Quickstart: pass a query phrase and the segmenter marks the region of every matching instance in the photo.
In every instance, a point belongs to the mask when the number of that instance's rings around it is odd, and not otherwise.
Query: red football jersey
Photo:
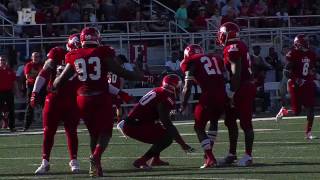
[[[108,57],[115,57],[115,52],[113,48],[109,46],[102,46],[94,48],[83,48],[72,51],[66,54],[66,62],[72,65],[76,71],[79,83],[78,93],[82,94],[86,94],[91,92],[106,92],[106,82],[105,77],[107,77],[107,70],[105,64],[106,63],[104,59]]]
[[[62,67],[60,66],[65,66],[65,56],[67,52],[67,51],[62,48],[58,47],[55,47],[51,49],[47,55],[47,58],[52,60],[53,61],[55,65],[54,69],[51,73],[48,85],[47,86],[48,89],[51,89],[53,85],[54,79],[55,81],[57,70]],[[57,94],[58,96],[69,97],[70,97],[75,94],[75,92],[77,84],[76,80],[73,76],[68,83],[60,89],[59,90]]]
[[[120,89],[121,83],[121,78],[117,75],[113,73],[109,72],[108,75],[108,83],[113,85],[115,87],[119,89]]]
[[[157,108],[158,103],[162,103],[171,110],[175,108],[175,99],[174,94],[170,93],[163,88],[161,86],[150,91],[139,100],[139,101],[134,107],[131,111],[128,116],[131,119],[138,119],[141,121],[155,121],[159,120],[159,114]]]
[[[241,41],[238,41],[231,44],[229,44],[225,47],[224,48],[224,62],[229,73],[230,77],[232,77],[231,65],[230,62],[234,61],[241,60],[242,69],[241,70],[241,84],[246,82],[252,80],[252,73],[251,68],[250,55],[249,55],[247,46]]]
[[[294,79],[293,80],[297,79],[312,80],[315,78],[313,73],[311,73],[312,69],[314,69],[316,65],[316,57],[315,53],[309,50],[307,51],[306,52],[294,49],[291,49],[286,55],[286,60],[292,64],[292,73],[290,78]]]
[[[210,55],[205,55],[200,54],[192,56],[190,58],[186,59],[183,60],[180,65],[182,71],[184,74],[187,70],[188,66],[192,65],[195,69],[194,78],[201,88],[202,91],[208,91],[214,89],[214,88],[224,86],[225,83],[224,80],[223,72],[225,71],[224,65],[222,59],[216,56]]]

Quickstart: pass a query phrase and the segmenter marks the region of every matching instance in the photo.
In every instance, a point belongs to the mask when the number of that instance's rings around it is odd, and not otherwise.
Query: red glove
[[[144,77],[143,81],[150,83],[154,83],[155,79],[152,75],[144,75]]]
[[[30,104],[32,108],[35,108],[36,104],[37,106],[38,100],[38,93],[36,92],[32,92],[30,99]]]
[[[133,97],[129,95],[129,94],[125,92],[120,90],[118,94],[120,97],[124,102],[129,103],[133,98]]]

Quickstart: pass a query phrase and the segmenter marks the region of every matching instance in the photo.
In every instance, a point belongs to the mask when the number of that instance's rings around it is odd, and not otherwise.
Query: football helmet
[[[192,56],[196,54],[204,54],[204,50],[200,45],[194,44],[190,44],[192,45],[188,45],[185,49],[184,52],[184,59],[185,59]]]
[[[176,94],[178,92],[181,85],[181,81],[179,76],[175,74],[171,74],[167,75],[163,78],[162,83],[162,87],[172,93]]]
[[[217,37],[217,41],[219,45],[225,46],[227,43],[228,42],[236,41],[240,39],[239,33],[240,35],[240,29],[238,25],[234,23],[230,22],[225,22],[227,23],[222,24],[219,29],[218,32]]]
[[[100,33],[96,28],[92,27],[85,27],[81,32],[80,37],[80,41],[82,46],[85,45],[100,45],[101,39]]]
[[[81,48],[80,38],[80,34],[79,33],[75,33],[75,34],[70,35],[68,39],[68,41],[66,45],[67,50],[69,51]]]
[[[307,49],[309,48],[309,44],[307,38],[304,34],[298,34],[294,39],[294,47],[297,49],[302,50]]]

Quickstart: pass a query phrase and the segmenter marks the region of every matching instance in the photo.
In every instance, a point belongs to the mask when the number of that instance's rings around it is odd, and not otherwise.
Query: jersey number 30
[[[101,65],[99,57],[90,57],[87,62],[88,64],[93,66],[93,72],[88,72],[88,70],[85,59],[81,58],[74,61],[76,62],[74,62],[76,70],[78,74],[78,79],[81,81],[85,81],[89,78],[91,80],[99,80],[101,76]]]

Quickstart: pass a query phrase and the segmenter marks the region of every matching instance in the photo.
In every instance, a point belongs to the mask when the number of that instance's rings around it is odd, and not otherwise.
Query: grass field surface
[[[235,166],[227,167],[219,167],[207,169],[199,169],[203,162],[203,154],[193,129],[193,121],[189,121],[176,124],[185,141],[198,150],[192,154],[185,154],[176,143],[173,144],[161,154],[162,158],[170,163],[170,166],[155,167],[151,170],[147,171],[143,171],[136,169],[132,166],[132,162],[146,151],[150,145],[141,143],[131,139],[126,139],[114,128],[113,137],[107,150],[103,155],[102,160],[105,177],[98,179],[161,179],[165,180],[196,179],[282,179],[290,180],[295,179],[320,179],[320,139],[315,139],[309,142],[304,139],[304,130],[305,118],[295,118],[285,119],[280,122],[276,122],[267,118],[264,121],[254,121],[255,134],[254,151],[254,165],[250,167],[239,167]],[[78,158],[80,162],[81,170],[80,174],[71,174],[68,164],[69,160],[66,143],[66,139],[62,127],[56,135],[55,142],[51,156],[51,168],[48,174],[35,177],[34,172],[41,162],[41,149],[42,137],[41,130],[36,130],[25,133],[20,132],[14,133],[10,133],[4,130],[0,130],[0,179],[90,179],[88,174],[89,164],[89,138],[88,133],[82,124],[79,128],[79,149]],[[215,154],[218,159],[226,155],[228,147],[228,135],[224,124],[220,122],[218,139],[215,145]],[[242,130],[240,133],[238,147],[238,159],[244,154],[244,140]],[[316,119],[314,124],[313,133],[316,136],[320,136],[319,121]]]

